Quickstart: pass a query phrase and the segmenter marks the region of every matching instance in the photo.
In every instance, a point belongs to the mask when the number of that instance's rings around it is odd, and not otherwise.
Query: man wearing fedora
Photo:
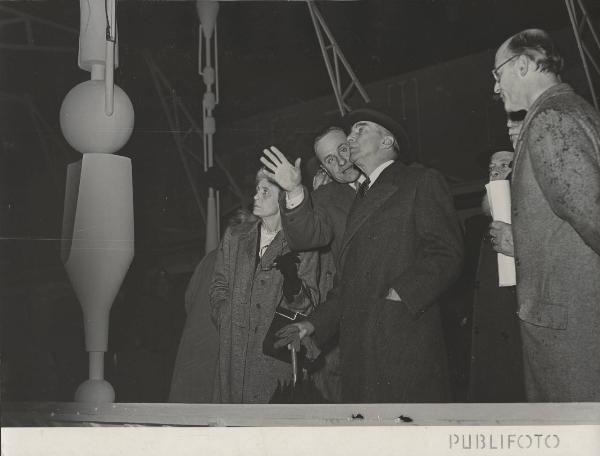
[[[298,344],[301,338],[312,334],[318,344],[324,343],[339,330],[342,367],[342,401],[355,403],[410,402],[442,402],[450,400],[445,349],[437,300],[460,274],[463,256],[462,236],[448,187],[440,173],[420,166],[406,166],[398,157],[406,153],[406,139],[401,126],[387,115],[370,109],[352,111],[347,117],[353,126],[348,137],[351,161],[368,177],[362,184],[350,210],[341,244],[337,284],[326,300],[308,320],[287,326],[279,332],[279,345]]]

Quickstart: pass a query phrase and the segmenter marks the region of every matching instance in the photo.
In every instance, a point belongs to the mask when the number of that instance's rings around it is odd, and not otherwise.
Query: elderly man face
[[[489,167],[489,177],[490,181],[507,179],[512,170],[512,162],[514,157],[514,153],[509,151],[500,151],[493,154],[490,160]]]
[[[347,139],[344,132],[340,130],[332,130],[317,141],[315,145],[315,153],[322,166],[333,180],[340,183],[352,183],[358,178],[360,173],[351,162],[349,158],[349,151]]]
[[[348,137],[348,142],[350,149],[350,160],[359,165],[364,160],[374,155],[380,148],[386,136],[383,127],[371,121],[359,121],[354,124]],[[392,143],[394,139],[390,136]]]
[[[495,59],[494,67],[492,71],[495,81],[494,88],[494,93],[500,96],[503,102],[506,112],[518,111],[527,108],[526,101],[523,94],[523,81],[517,67],[520,59],[527,59],[526,55],[512,54],[508,48],[508,41],[501,45],[496,54]]]

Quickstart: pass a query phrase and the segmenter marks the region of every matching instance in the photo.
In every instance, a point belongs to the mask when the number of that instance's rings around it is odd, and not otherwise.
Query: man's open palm
[[[268,149],[264,149],[263,152],[264,156],[259,159],[274,181],[285,191],[290,192],[298,188],[301,184],[301,172],[300,168],[301,158],[296,159],[295,163],[293,166],[276,147],[272,146]]]

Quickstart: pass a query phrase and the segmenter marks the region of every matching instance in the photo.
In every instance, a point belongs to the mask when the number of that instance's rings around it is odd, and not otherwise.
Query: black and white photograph
[[[49,444],[36,428],[82,436],[94,429],[105,434],[97,449],[126,432],[231,432],[226,454],[244,454],[243,430],[267,429],[276,441],[275,429],[289,428],[287,445],[246,454],[307,454],[318,448],[308,428],[324,432],[340,426],[339,445],[323,454],[359,454],[359,436],[383,442],[406,436],[379,454],[599,454],[600,445],[600,0],[0,0],[0,105],[2,145],[0,188],[0,394],[3,455],[32,454]],[[428,446],[423,432],[438,427]]]

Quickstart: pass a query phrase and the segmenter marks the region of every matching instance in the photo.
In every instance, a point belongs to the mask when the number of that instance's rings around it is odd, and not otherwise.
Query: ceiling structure
[[[156,225],[196,231],[201,219],[189,223],[189,201],[193,199],[181,165],[175,154],[165,154],[173,145],[163,110],[142,54],[149,53],[191,113],[201,113],[204,86],[197,72],[198,21],[194,1],[168,1],[131,0],[118,2],[119,50],[120,67],[115,71],[115,82],[125,90],[134,104],[136,115],[134,135],[122,153],[134,158],[134,178],[138,190],[136,212],[142,218],[136,238],[143,240]],[[514,32],[533,26],[554,30],[570,26],[563,0],[360,0],[356,1],[322,1],[318,6],[340,47],[363,85],[493,48]],[[261,113],[331,95],[331,87],[306,4],[300,1],[227,1],[221,3],[218,18],[220,85],[220,102],[215,112],[217,124],[221,126]],[[0,2],[0,20],[11,20],[15,11],[36,19],[31,30],[18,23],[3,25],[0,43],[12,45],[13,49],[1,49],[1,92],[15,96],[28,96],[48,125],[44,134],[62,140],[58,124],[58,111],[66,92],[90,75],[77,67],[77,37],[79,25],[79,4],[72,0],[55,0],[38,2]],[[59,232],[63,189],[48,190],[52,185],[29,114],[14,105],[3,103],[1,110],[5,151],[6,187],[2,212],[16,218],[14,230],[37,229],[40,233]],[[15,49],[28,41],[52,47],[52,51]],[[67,151],[62,166],[79,158],[77,152]],[[599,10],[600,5],[590,1],[590,9]],[[53,182],[64,180],[60,174]]]

